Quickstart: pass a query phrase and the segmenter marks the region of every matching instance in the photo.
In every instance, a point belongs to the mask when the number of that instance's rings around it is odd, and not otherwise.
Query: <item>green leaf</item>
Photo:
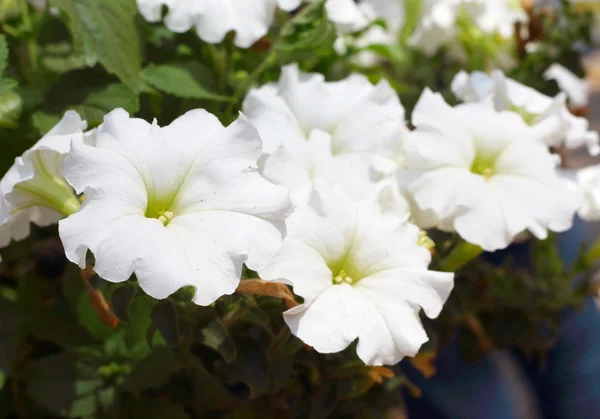
[[[61,74],[70,71],[86,67],[87,65],[84,56],[74,51],[72,43],[66,42],[58,42],[60,43],[49,44],[44,47],[41,56],[41,62],[44,67],[52,72]]]
[[[18,121],[21,114],[22,106],[22,98],[15,91],[8,91],[0,94],[0,128],[16,128],[18,125]]]
[[[250,393],[249,395],[241,394],[234,390],[234,392],[238,397],[245,398],[256,398],[263,394],[268,390],[269,384],[269,362],[265,351],[261,344],[255,340],[251,339],[245,339],[238,345],[239,353],[237,358],[233,363],[222,366],[221,373],[226,383],[237,388],[242,384],[246,386]]]
[[[134,299],[136,292],[136,286],[132,284],[128,284],[118,288],[113,291],[111,295],[111,306],[116,315],[122,320],[126,321],[130,321],[130,307]]]
[[[79,325],[73,311],[65,299],[48,299],[40,279],[32,275],[25,275],[19,278],[18,294],[20,304],[28,324],[33,334],[39,339],[52,341],[64,347],[74,347],[89,344],[94,342],[88,331]]]
[[[153,324],[160,333],[167,344],[174,347],[178,342],[179,338],[179,330],[177,309],[171,300],[163,300],[156,304],[156,305],[151,312],[151,316]]]
[[[2,75],[5,69],[7,64],[8,54],[8,47],[5,36],[0,34],[0,76]]]
[[[122,387],[123,391],[132,392],[136,392],[155,387],[159,387],[167,383],[172,375],[181,368],[174,355],[173,350],[167,347],[157,347],[147,357],[136,363],[130,374],[126,379]]]
[[[67,17],[70,30],[76,47],[89,66],[93,66],[96,60],[100,62],[107,71],[115,75],[135,92],[139,91],[140,85],[139,75],[141,68],[141,41],[136,25],[137,9],[135,0],[52,0],[52,5],[58,8]]]
[[[157,89],[171,95],[182,98],[203,99],[222,102],[234,100],[232,98],[216,94],[211,92],[204,87],[199,79],[200,74],[193,74],[190,69],[184,66],[168,65],[159,65],[151,64],[142,71],[141,75],[143,80]]]
[[[23,323],[24,319],[23,315],[19,307],[14,303],[0,298],[0,376],[9,376],[12,371],[13,362],[18,350],[20,338],[20,328]],[[0,389],[3,387],[0,384]]]
[[[58,353],[32,362],[26,368],[25,373],[26,393],[36,402],[53,412],[59,414],[70,409],[71,406],[76,397],[76,359],[74,355],[66,352]]]
[[[126,85],[117,83],[109,85],[101,91],[90,94],[83,103],[77,106],[73,107],[90,126],[96,126],[102,123],[104,116],[116,108],[122,108],[132,114],[136,113],[139,109],[139,100],[136,94],[130,89]]]
[[[45,135],[48,132],[61,120],[60,116],[56,115],[51,115],[42,111],[37,111],[32,116],[32,123],[40,135],[41,136]]]
[[[213,319],[210,323],[198,331],[198,340],[204,345],[218,352],[227,363],[232,363],[236,356],[236,347],[226,328],[219,319]]]

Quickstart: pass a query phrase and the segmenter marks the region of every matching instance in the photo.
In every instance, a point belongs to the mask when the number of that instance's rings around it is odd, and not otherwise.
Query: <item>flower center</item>
[[[483,177],[487,180],[494,174],[495,162],[495,157],[490,157],[477,155],[471,166],[470,171],[475,174],[477,174]]]
[[[333,276],[332,281],[335,284],[339,284],[346,283],[351,285],[355,282],[353,278],[346,273],[344,269],[343,269],[339,271],[337,275]]]
[[[166,227],[175,216],[174,212],[170,209],[166,209],[164,205],[159,204],[152,205],[150,202],[144,215],[148,218],[155,218],[159,220]]]

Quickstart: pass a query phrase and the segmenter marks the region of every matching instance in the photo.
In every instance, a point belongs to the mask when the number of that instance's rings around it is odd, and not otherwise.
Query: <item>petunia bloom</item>
[[[550,146],[559,146],[563,145],[567,148],[577,148],[585,145],[592,156],[600,153],[600,138],[597,132],[589,130],[589,123],[587,119],[573,115],[566,107],[566,94],[562,92],[553,98],[545,95],[534,89],[508,78],[500,70],[496,70],[490,75],[476,71],[470,75],[461,71],[455,78],[452,84],[452,90],[457,97],[467,103],[482,102],[489,104],[499,111],[509,110],[518,113],[525,122],[540,132],[540,140]]]
[[[429,251],[417,245],[421,235],[419,229],[402,218],[391,214],[384,214],[379,206],[371,200],[356,202],[341,192],[319,186],[315,207],[307,206],[298,207],[288,222],[289,233],[281,249],[267,268],[259,272],[260,277],[268,280],[284,282],[293,286],[295,294],[304,298],[304,304],[284,312],[284,318],[294,335],[321,353],[332,353],[342,351],[358,338],[357,355],[368,365],[397,364],[404,356],[414,356],[428,339],[419,318],[420,308],[430,319],[438,316],[453,287],[453,273],[432,272],[427,269],[431,259]]]
[[[404,110],[395,92],[385,80],[373,86],[365,76],[355,74],[336,82],[326,82],[322,74],[302,73],[295,64],[283,68],[279,82],[250,91],[243,104],[243,111],[258,129],[264,141],[264,154],[261,171],[267,179],[290,188],[296,203],[306,202],[317,179],[324,178],[331,183],[345,186],[347,192],[356,197],[363,197],[367,195],[372,184],[370,167],[378,159],[396,160],[401,153],[403,139],[408,131],[404,119]]]
[[[167,6],[169,10],[164,20],[166,27],[170,30],[177,33],[186,32],[194,27],[201,40],[210,43],[220,43],[229,31],[235,31],[235,43],[238,47],[247,48],[267,34],[274,18],[276,7],[289,11],[296,10],[304,1],[302,0],[150,0],[137,0],[138,9],[144,18],[150,22],[159,22],[162,18],[162,6]],[[368,25],[369,21],[352,0],[328,0],[326,4],[326,10],[330,20],[343,32],[353,32],[362,29]]]
[[[520,2],[513,0],[423,0],[422,4],[420,21],[411,39],[411,44],[421,48],[428,54],[434,54],[441,46],[449,46],[454,49],[459,41],[459,34],[464,29],[462,25],[470,25],[483,34],[494,35],[502,39],[510,39],[513,34],[515,23],[528,20]]]
[[[80,193],[86,193],[81,211],[60,222],[59,231],[68,259],[84,268],[88,249],[95,255],[96,263],[95,270],[100,277],[112,282],[124,282],[135,272],[142,290],[157,299],[165,298],[185,285],[197,289],[192,301],[206,306],[223,295],[233,293],[239,282],[243,264],[254,270],[263,268],[279,248],[286,233],[285,220],[291,210],[287,189],[269,183],[256,172],[255,164],[261,152],[261,141],[255,129],[242,117],[225,129],[216,117],[203,110],[190,111],[165,127],[132,118],[123,110],[115,110],[106,116],[103,123],[97,130],[95,148],[75,141],[65,164],[66,179]]]
[[[548,80],[555,80],[561,90],[567,95],[570,106],[576,109],[587,107],[589,101],[590,87],[588,82],[584,79],[580,78],[562,65],[555,63],[548,68],[544,73],[544,77]]]
[[[0,248],[8,245],[11,240],[22,240],[30,234],[30,222],[42,227],[57,223],[61,219],[79,209],[80,204],[70,185],[65,181],[63,171],[64,160],[70,149],[72,140],[91,141],[90,134],[83,133],[87,125],[75,111],[68,111],[59,123],[32,147],[19,157],[0,181],[1,198],[0,223]]]
[[[596,222],[600,221],[600,165],[594,165],[582,169],[576,172],[576,185],[583,195],[583,204],[578,213],[582,219],[588,222]]]
[[[518,234],[528,231],[540,239],[545,239],[548,230],[559,232],[569,229],[581,202],[579,194],[571,191],[564,180],[556,172],[558,160],[537,137],[540,133],[526,124],[519,115],[513,112],[498,112],[484,104],[476,103],[450,107],[439,94],[425,90],[413,113],[413,123],[417,128],[405,142],[406,163],[412,179],[409,187],[412,197],[420,209],[431,211],[437,218],[434,225],[445,230],[456,231],[463,239],[488,251],[506,248]]]

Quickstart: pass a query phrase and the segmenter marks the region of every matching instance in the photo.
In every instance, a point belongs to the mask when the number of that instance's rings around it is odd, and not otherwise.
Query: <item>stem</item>
[[[29,11],[29,6],[26,0],[20,0],[20,7],[22,11],[22,18],[23,24],[26,29],[27,35],[27,44],[29,59],[30,64],[33,70],[37,69],[38,46],[35,41],[33,34],[33,25]]]
[[[288,309],[290,309],[299,305],[296,301],[293,294],[285,284],[267,281],[259,279],[253,279],[241,281],[236,291],[237,292],[247,294],[268,296],[282,299],[286,305]]]
[[[447,257],[440,264],[440,270],[447,272],[456,272],[462,267],[476,258],[483,252],[482,248],[464,241],[457,245]]]
[[[274,44],[267,56],[238,87],[235,95],[236,99],[239,99],[245,95],[247,91],[252,85],[260,76],[260,75],[276,62],[275,44]]]

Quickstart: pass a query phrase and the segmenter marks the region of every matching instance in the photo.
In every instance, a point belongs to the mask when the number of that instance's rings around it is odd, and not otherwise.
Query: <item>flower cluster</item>
[[[569,113],[563,93],[553,100],[500,74],[458,74],[452,88],[465,103],[452,107],[439,94],[426,89],[413,112],[410,131],[398,96],[385,80],[375,85],[357,73],[339,81],[327,82],[321,74],[302,73],[296,64],[284,67],[279,81],[250,91],[242,104],[244,114],[226,128],[206,110],[189,111],[166,127],[133,118],[120,108],[107,115],[95,131],[84,133],[85,124],[75,112],[68,112],[60,123],[19,159],[2,180],[2,244],[27,236],[30,221],[43,226],[60,220],[59,231],[68,259],[85,269],[88,250],[94,255],[97,275],[111,282],[124,282],[134,273],[143,291],[155,298],[164,299],[186,285],[195,288],[194,302],[205,306],[237,289],[244,265],[264,279],[288,284],[304,302],[283,315],[293,333],[321,353],[338,352],[358,338],[357,354],[367,364],[394,364],[407,355],[414,356],[427,338],[419,319],[420,308],[431,318],[438,316],[453,286],[453,273],[428,271],[431,258],[422,229],[436,228],[455,232],[467,242],[489,251],[505,248],[523,232],[545,239],[547,232],[568,230],[577,211],[590,220],[600,212],[598,192],[589,190],[599,177],[595,168],[579,173],[587,192],[583,194],[557,171],[559,159],[549,146],[587,144],[594,152],[598,142],[573,134],[579,119]],[[548,77],[563,77],[555,68]],[[84,199],[80,209],[78,194]]]
[[[341,80],[327,81],[323,74],[302,72],[296,63],[282,67],[280,80],[250,89],[243,100],[240,116],[227,127],[214,115],[203,109],[189,111],[166,126],[131,117],[124,109],[113,109],[92,132],[78,114],[70,110],[54,128],[18,159],[0,182],[0,247],[29,236],[31,222],[42,227],[57,222],[67,258],[84,270],[93,255],[95,272],[105,280],[120,284],[134,275],[144,293],[163,300],[185,286],[194,287],[193,303],[206,306],[236,291],[250,270],[263,280],[290,286],[302,302],[282,315],[293,334],[323,354],[342,351],[356,340],[359,359],[370,365],[395,364],[406,356],[414,356],[428,338],[420,319],[421,309],[428,318],[438,317],[453,288],[455,273],[430,270],[433,243],[426,230],[435,229],[455,233],[463,242],[485,252],[503,249],[525,234],[544,240],[550,232],[568,231],[577,212],[584,220],[600,221],[600,166],[578,171],[575,183],[560,172],[560,149],[586,146],[590,154],[600,154],[600,139],[585,119],[574,115],[571,110],[587,106],[588,85],[560,65],[549,67],[544,77],[556,81],[562,92],[553,98],[507,77],[502,71],[458,73],[451,88],[460,103],[452,107],[440,94],[425,88],[408,121],[397,91],[384,79],[375,84],[363,74],[352,74]],[[277,7],[289,12],[301,6],[302,0],[138,0],[139,10],[148,21],[158,22],[166,5],[165,25],[174,32],[185,32],[195,27],[201,40],[218,44],[232,30],[236,46],[248,48],[268,32]],[[515,22],[525,20],[523,9],[507,1],[459,0],[423,1],[409,41],[429,54],[449,45],[472,25],[485,34],[511,37]],[[327,0],[325,9],[341,35],[364,30],[358,43],[395,43],[407,18],[403,3],[380,0]],[[370,24],[383,16],[389,21],[386,28]]]
[[[326,0],[325,7],[330,21],[334,23],[340,35],[337,45],[338,52],[343,53],[346,49],[345,35],[357,33],[367,29],[357,40],[349,42],[364,49],[372,45],[394,45],[398,40],[400,32],[406,25],[414,29],[408,41],[411,46],[421,49],[430,56],[444,46],[460,54],[460,44],[467,39],[485,36],[506,40],[513,36],[515,23],[527,21],[527,16],[520,1],[514,0],[422,0],[410,5],[404,0]],[[255,0],[242,2],[233,0],[226,0],[218,5],[212,0],[137,0],[139,10],[148,22],[157,22],[163,19],[162,12],[163,6],[168,7],[168,12],[164,18],[165,25],[173,32],[185,32],[195,27],[199,37],[209,43],[220,43],[229,31],[235,31],[235,44],[242,48],[248,48],[267,34],[274,20],[276,9],[292,12],[311,0]],[[376,58],[366,50],[358,60],[365,65],[372,65]],[[375,23],[379,19],[385,19],[385,28]],[[407,17],[408,9],[413,12]]]

